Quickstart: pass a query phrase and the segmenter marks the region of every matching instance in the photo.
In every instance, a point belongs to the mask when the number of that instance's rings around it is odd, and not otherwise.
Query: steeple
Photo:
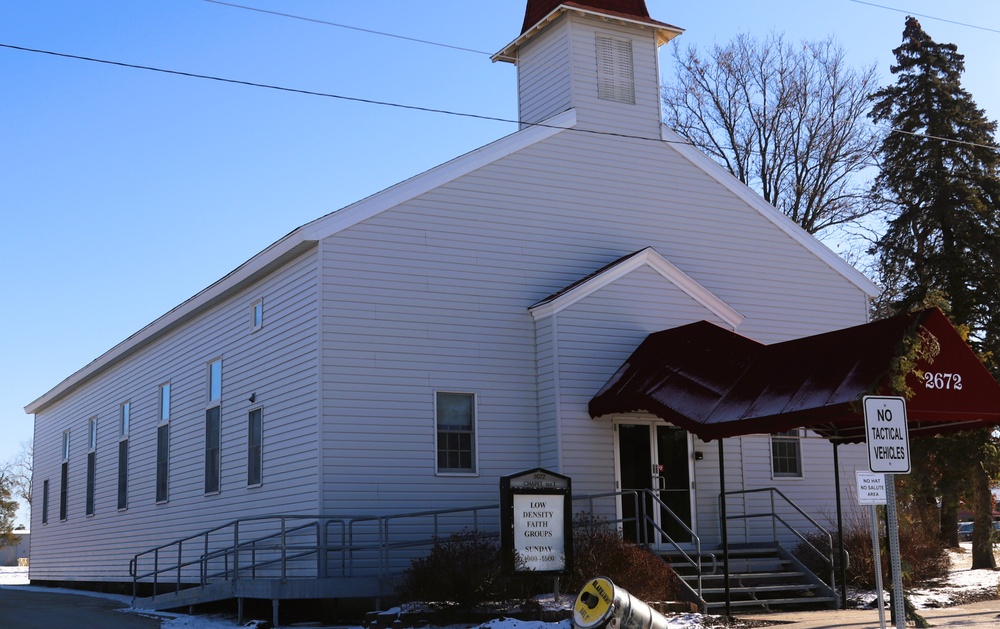
[[[652,19],[643,0],[528,0],[521,35],[491,59],[517,64],[520,119],[525,124],[537,123],[568,110],[575,110],[578,127],[659,138],[661,122],[658,47],[683,32],[680,28]]]

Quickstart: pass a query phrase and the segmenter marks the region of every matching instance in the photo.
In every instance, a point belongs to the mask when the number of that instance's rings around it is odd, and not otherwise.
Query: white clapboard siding
[[[555,461],[565,469],[585,469],[596,452],[579,452],[570,432],[558,437],[552,424],[539,424],[540,410],[555,413],[556,399],[539,389],[539,380],[551,382],[552,362],[536,363],[536,342],[552,344],[552,330],[535,330],[528,307],[624,255],[651,246],[748,319],[739,330],[769,342],[864,322],[863,296],[859,288],[690,163],[667,144],[565,131],[327,237],[320,248],[323,268],[323,436],[324,506],[328,512],[408,511],[447,503],[458,492],[466,505],[495,500],[497,476]],[[593,301],[590,320],[643,321],[620,338],[609,337],[606,358],[582,362],[579,388],[559,399],[560,420],[604,432],[593,445],[606,467],[613,457],[611,431],[585,416],[586,401],[648,332],[711,316],[689,312],[672,319],[660,312],[656,296],[642,293],[663,280],[639,274],[631,298]],[[456,477],[435,475],[434,390],[463,391],[478,394],[478,475]],[[580,328],[578,337],[600,345],[596,328]],[[607,486],[608,480],[586,479],[581,486]],[[560,372],[560,388],[576,384]],[[398,503],[383,499],[388,495],[403,497]],[[561,322],[558,343],[563,351]]]
[[[128,564],[133,554],[242,516],[282,513],[316,512],[318,499],[316,462],[317,408],[314,395],[318,387],[316,327],[317,323],[316,254],[302,256],[262,281],[230,297],[187,324],[123,360],[39,413],[36,418],[35,479],[40,506],[32,511],[32,528],[36,540],[30,569],[32,580],[128,580]],[[204,453],[207,362],[220,356],[223,360],[221,493],[204,496]],[[171,391],[169,501],[155,505],[155,472],[159,385],[169,382]],[[247,412],[256,406],[263,409],[263,486],[246,488]],[[118,405],[130,400],[128,510],[117,511]],[[95,515],[85,516],[87,421],[97,416],[98,432],[96,455]],[[60,455],[62,430],[71,429],[68,516],[66,522],[59,521]],[[250,305],[261,297],[264,301],[264,328],[250,332]],[[41,485],[49,479],[48,524],[41,524]],[[256,393],[256,404],[249,403],[250,394]]]
[[[549,27],[550,31],[545,38],[536,38],[518,50],[517,54],[520,119],[523,123],[538,123],[573,107],[572,76],[570,71],[569,48],[570,34],[566,19],[561,19]]]

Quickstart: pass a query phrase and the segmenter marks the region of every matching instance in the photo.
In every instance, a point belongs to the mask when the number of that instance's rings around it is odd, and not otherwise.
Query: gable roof
[[[735,329],[742,323],[745,317],[667,260],[652,248],[649,247],[623,257],[599,269],[590,275],[551,295],[531,306],[528,310],[536,320],[555,314],[641,267],[651,268],[697,302]]]
[[[1000,424],[1000,386],[941,311],[930,309],[844,329],[767,346],[704,321],[649,335],[589,403],[591,417],[643,410],[681,427],[707,440],[751,434],[779,432],[804,427],[838,442],[864,442],[863,395],[897,395],[888,387],[892,361],[905,350],[905,341],[917,335],[941,349],[933,360],[919,359],[915,369],[932,376],[930,387],[911,373],[906,379],[915,394],[906,402],[910,431],[917,436]],[[933,374],[943,376],[938,383]]]

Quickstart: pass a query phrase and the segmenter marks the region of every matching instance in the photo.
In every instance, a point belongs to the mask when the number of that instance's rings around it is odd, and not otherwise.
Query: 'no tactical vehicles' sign
[[[870,471],[879,473],[910,474],[909,443],[905,401],[902,397],[866,396],[864,400],[865,432],[869,455]]]

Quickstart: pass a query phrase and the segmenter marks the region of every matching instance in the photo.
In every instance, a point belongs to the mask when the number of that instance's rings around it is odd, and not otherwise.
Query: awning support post
[[[840,609],[847,609],[847,576],[845,556],[841,486],[839,458],[839,441],[833,441],[833,452],[834,470],[838,532],[839,560],[840,562],[839,573],[841,584],[841,598]]]
[[[723,555],[725,598],[725,613],[728,618],[732,615],[731,602],[730,572],[727,509],[724,451],[723,439],[719,437],[718,444],[720,483],[720,523],[723,551]]]

